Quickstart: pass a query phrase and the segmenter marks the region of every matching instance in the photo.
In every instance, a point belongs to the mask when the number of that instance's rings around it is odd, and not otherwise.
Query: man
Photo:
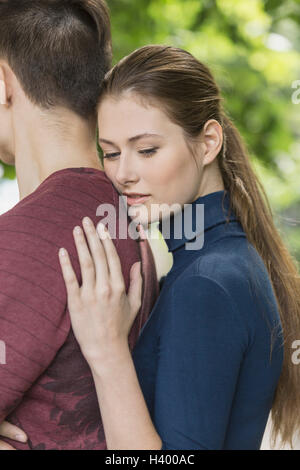
[[[7,420],[23,429],[29,438],[25,445],[5,439],[17,449],[106,449],[105,438],[91,372],[82,355],[71,329],[64,284],[59,265],[58,250],[62,245],[68,249],[79,277],[80,271],[71,230],[87,215],[97,223],[100,219],[96,217],[97,208],[102,204],[113,204],[118,214],[118,194],[100,168],[95,144],[96,106],[102,80],[111,63],[111,42],[109,12],[103,0],[10,0],[0,3],[0,159],[7,164],[15,165],[20,193],[20,202],[10,211],[0,217],[0,340],[6,349],[6,364],[0,364],[0,422]],[[147,241],[143,241],[144,275],[143,305],[130,334],[129,343],[133,347],[158,293],[154,261]],[[141,258],[139,243],[128,238],[115,240],[128,289],[130,267]]]

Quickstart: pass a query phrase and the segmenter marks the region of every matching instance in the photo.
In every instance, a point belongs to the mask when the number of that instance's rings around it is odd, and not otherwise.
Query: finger
[[[140,235],[140,239],[143,240],[147,240],[147,236],[145,232],[144,228],[142,224],[139,224],[138,226],[138,230]]]
[[[79,295],[79,285],[70,260],[68,252],[62,247],[59,251],[59,257],[62,273],[64,279],[69,300],[75,300]]]
[[[109,232],[103,224],[99,223],[97,227],[97,231],[105,251],[111,280],[113,281],[113,285],[117,285],[120,287],[124,288],[124,279],[122,271],[120,259],[114,244],[112,240]]]
[[[130,276],[130,284],[129,288],[128,295],[129,302],[131,306],[133,319],[135,318],[141,306],[142,300],[142,291],[143,281],[141,273],[141,262],[137,262],[131,267]]]
[[[23,430],[12,424],[7,421],[3,421],[0,425],[0,434],[2,437],[6,437],[16,441],[22,442],[26,442],[27,441],[27,437]]]
[[[96,271],[96,283],[105,281],[109,279],[109,272],[108,261],[106,255],[105,250],[100,240],[94,224],[92,220],[87,217],[83,220],[83,225],[84,229],[88,242],[90,251],[92,255],[93,260]]]
[[[15,450],[17,450],[11,446],[3,441],[0,441],[0,451]]]
[[[94,263],[92,258],[85,238],[84,233],[80,226],[74,228],[73,234],[78,256],[81,270],[82,281],[82,285],[85,287],[92,288],[95,284],[96,276]]]

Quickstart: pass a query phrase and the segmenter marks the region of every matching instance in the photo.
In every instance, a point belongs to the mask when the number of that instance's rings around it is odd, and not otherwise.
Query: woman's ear
[[[219,153],[222,147],[223,141],[223,131],[222,127],[219,122],[214,119],[211,119],[206,122],[202,131],[202,142],[204,145],[203,166],[208,165],[214,160]]]

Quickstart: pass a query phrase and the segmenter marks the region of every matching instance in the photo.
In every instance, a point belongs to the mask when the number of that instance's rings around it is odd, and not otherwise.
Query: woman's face
[[[127,197],[130,217],[146,226],[150,223],[160,220],[180,210],[184,204],[190,203],[197,199],[200,195],[203,167],[201,155],[201,145],[197,157],[197,164],[185,140],[182,128],[172,122],[162,109],[142,103],[135,94],[127,94],[116,99],[112,97],[105,97],[99,107],[98,119],[99,131],[99,142],[104,154],[104,169],[108,177],[120,194]],[[179,205],[172,210],[173,203]]]

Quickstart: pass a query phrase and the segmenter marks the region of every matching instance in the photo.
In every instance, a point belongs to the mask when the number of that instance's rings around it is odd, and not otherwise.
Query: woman
[[[298,371],[289,353],[293,341],[300,337],[300,318],[299,276],[294,263],[275,229],[264,191],[251,168],[247,154],[237,130],[222,109],[220,92],[208,68],[182,49],[162,46],[145,46],[120,61],[106,76],[99,105],[99,142],[103,151],[104,169],[118,191],[128,202],[130,215],[141,230],[157,220],[175,262],[163,284],[160,296],[140,336],[132,357],[128,345],[128,334],[140,304],[141,278],[138,266],[133,267],[130,291],[126,294],[119,260],[108,231],[99,223],[98,232],[88,218],[83,221],[84,232],[79,226],[73,232],[80,261],[83,281],[80,288],[65,249],[60,250],[60,260],[68,294],[69,308],[74,332],[93,373],[108,449],[259,449],[270,409],[273,417],[274,436],[281,434],[283,442],[291,441],[294,432],[299,429]],[[204,226],[201,210],[204,204]]]

